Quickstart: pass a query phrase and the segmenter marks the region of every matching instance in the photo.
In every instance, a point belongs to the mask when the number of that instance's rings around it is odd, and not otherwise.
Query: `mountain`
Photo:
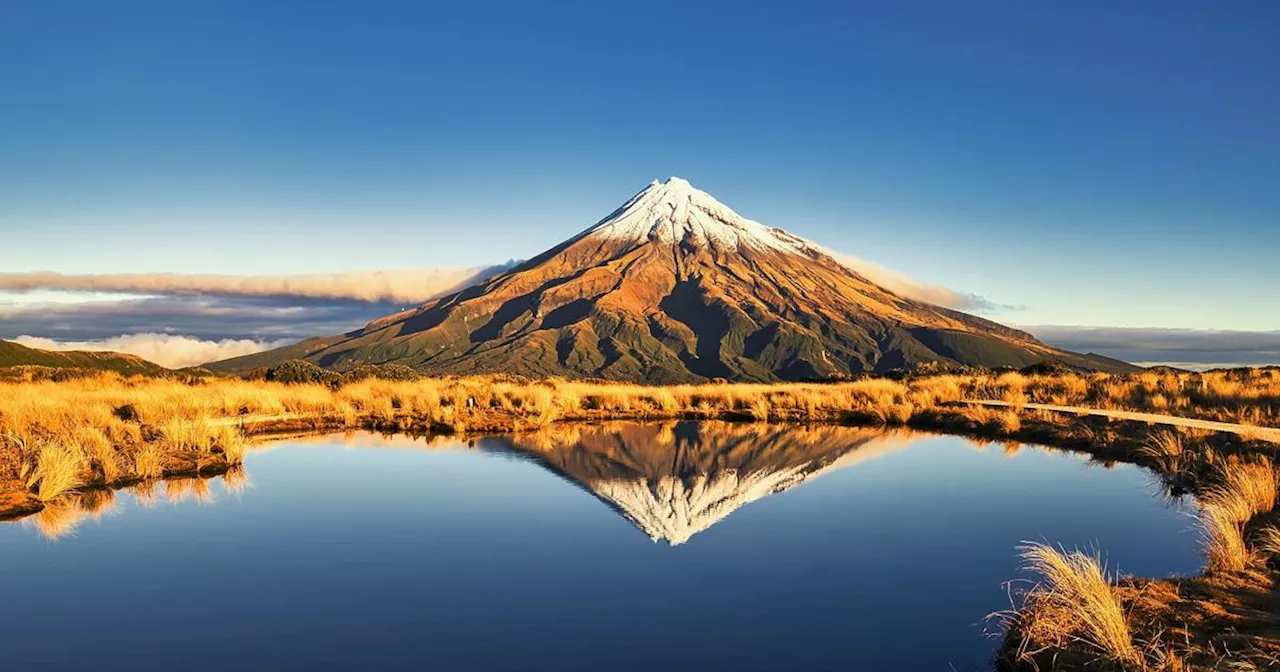
[[[296,358],[339,369],[378,363],[406,364],[433,374],[511,373],[532,376],[592,377],[654,383],[693,382],[716,378],[759,381],[833,377],[868,371],[882,371],[935,361],[992,367],[1019,367],[1050,360],[1085,369],[1120,369],[1125,363],[1054,349],[1028,334],[978,317],[896,295],[837,261],[820,247],[790,233],[746,219],[680,177],[650,184],[603,220],[551,250],[475,286],[373,322],[356,331],[209,365],[217,371],[243,371]]]
[[[482,439],[480,449],[498,448],[535,457],[540,464],[594,495],[655,541],[664,540],[672,546],[684,543],[745,505],[812,480],[837,469],[852,466],[905,447],[919,435],[833,426],[811,427],[749,425],[714,422],[637,425],[624,423],[556,428],[526,435]]]
[[[31,348],[8,341],[0,340],[0,370],[26,366],[66,369],[84,369],[112,371],[125,375],[157,375],[168,373],[168,369],[133,355],[111,352],[63,351],[49,351]]]

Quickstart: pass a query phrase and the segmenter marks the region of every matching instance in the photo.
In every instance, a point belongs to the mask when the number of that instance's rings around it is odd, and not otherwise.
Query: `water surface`
[[[618,424],[475,441],[358,435],[294,440],[249,453],[244,471],[225,480],[176,482],[83,503],[94,515],[65,508],[0,528],[0,548],[7,576],[0,606],[0,650],[9,669],[248,670],[430,669],[435,670],[950,670],[983,669],[996,643],[983,635],[983,616],[1009,605],[1004,582],[1017,575],[1016,545],[1041,538],[1069,546],[1098,545],[1121,571],[1144,576],[1195,572],[1200,563],[1185,506],[1162,499],[1145,471],[1127,465],[1105,468],[1068,453],[939,437],[850,429],[680,423],[664,425]]]

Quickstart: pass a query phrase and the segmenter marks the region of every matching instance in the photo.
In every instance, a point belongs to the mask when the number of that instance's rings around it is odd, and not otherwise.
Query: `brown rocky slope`
[[[1022,332],[967,314],[903,297],[873,283],[807,240],[744,218],[680,178],[651,184],[601,222],[562,244],[506,272],[451,295],[374,321],[359,330],[338,336],[308,339],[292,346],[209,365],[217,371],[244,371],[298,357],[337,370],[379,362],[405,364],[432,374],[510,373],[531,376],[589,377],[653,383],[691,382],[715,378],[762,381],[832,377],[906,367],[933,361],[992,367],[1019,367],[1050,360],[1081,369],[1128,370],[1124,362],[1057,350]]]

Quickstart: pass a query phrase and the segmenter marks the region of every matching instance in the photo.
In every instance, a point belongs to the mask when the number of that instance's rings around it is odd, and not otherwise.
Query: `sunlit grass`
[[[73,447],[57,443],[44,443],[36,454],[36,464],[32,477],[32,483],[40,500],[47,502],[80,486],[83,481],[82,472],[85,462]]]
[[[1260,551],[1274,557],[1280,557],[1280,528],[1273,525],[1259,530],[1257,537],[1257,545]]]
[[[1069,552],[1043,543],[1030,543],[1019,549],[1026,568],[1039,576],[1041,580],[1026,593],[1023,605],[1016,617],[1016,625],[1024,639],[1023,653],[1029,645],[1063,647],[1071,644],[1085,646],[1103,659],[1135,667],[1142,667],[1143,660],[1134,642],[1129,622],[1103,564],[1098,556],[1076,551]]]
[[[1206,567],[1211,571],[1242,571],[1251,563],[1252,557],[1243,537],[1243,524],[1238,520],[1235,512],[1214,504],[1205,504],[1198,513],[1198,521],[1201,533],[1201,544],[1206,560]]]
[[[1173,430],[1160,430],[1151,434],[1142,446],[1138,450],[1138,454],[1153,463],[1161,472],[1174,475],[1184,473],[1188,456],[1181,433]]]

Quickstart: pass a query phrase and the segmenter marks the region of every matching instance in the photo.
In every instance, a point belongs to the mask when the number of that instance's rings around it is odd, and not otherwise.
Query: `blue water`
[[[204,501],[159,486],[149,502],[122,491],[111,509],[70,524],[0,524],[0,551],[5,577],[0,609],[0,656],[4,669],[187,670],[983,670],[997,641],[983,636],[983,616],[1009,605],[1005,581],[1018,576],[1015,548],[1024,539],[1102,548],[1113,566],[1139,576],[1195,572],[1200,563],[1186,505],[1165,501],[1144,471],[1126,465],[1103,469],[1073,454],[986,446],[947,436],[878,441],[850,432],[851,456],[791,487],[726,513],[676,547],[652,539],[623,507],[592,494],[599,481],[657,482],[624,457],[638,447],[658,464],[677,464],[720,429],[681,425],[671,444],[623,432],[587,448],[570,439],[534,450],[514,440],[416,442],[408,438],[326,437],[249,453],[244,470],[251,484],[237,492],[214,478]],[[686,480],[746,473],[779,450],[771,440],[736,437],[731,446],[704,449],[724,468],[675,467],[672,475]],[[805,463],[802,457],[761,468],[763,474]],[[813,464],[833,463],[841,454],[826,448]],[[586,458],[591,467],[565,467]]]

